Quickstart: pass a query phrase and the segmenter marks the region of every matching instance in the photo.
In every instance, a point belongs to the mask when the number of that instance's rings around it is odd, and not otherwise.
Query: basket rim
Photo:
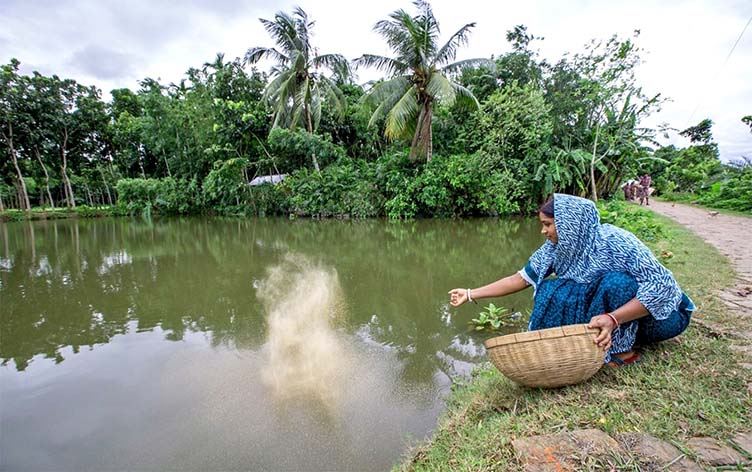
[[[519,343],[523,343],[537,341],[543,339],[553,339],[592,334],[595,335],[599,333],[599,328],[588,328],[588,324],[575,324],[538,330],[515,333],[494,337],[489,339],[484,342],[486,348],[489,349],[500,346]]]

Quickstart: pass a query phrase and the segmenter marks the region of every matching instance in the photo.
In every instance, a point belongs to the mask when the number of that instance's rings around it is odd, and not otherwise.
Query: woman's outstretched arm
[[[499,297],[520,291],[526,288],[530,285],[519,273],[516,273],[479,288],[472,289],[456,288],[449,291],[451,305],[457,307],[468,301],[470,296],[473,300],[484,298]]]

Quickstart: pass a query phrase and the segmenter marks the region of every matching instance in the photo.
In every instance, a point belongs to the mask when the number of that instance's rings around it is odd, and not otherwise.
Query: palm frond
[[[440,69],[443,74],[452,75],[459,73],[464,69],[478,67],[485,67],[495,72],[496,67],[494,61],[483,58],[475,58],[473,59],[468,59],[459,61],[446,65]]]
[[[277,100],[280,95],[281,90],[284,88],[284,83],[290,79],[289,74],[280,73],[275,76],[269,83],[265,89],[262,97],[267,103],[271,103]]]
[[[480,105],[477,99],[471,91],[467,88],[459,84],[452,82],[452,86],[455,91],[455,100],[457,104],[466,109],[471,110],[476,110],[480,108]]]
[[[396,59],[377,55],[365,54],[353,61],[356,67],[373,67],[384,72],[389,76],[403,74],[409,70],[409,65]]]
[[[475,22],[464,25],[461,29],[454,33],[446,43],[438,51],[434,59],[434,65],[438,68],[455,60],[457,51],[460,46],[464,46],[468,44],[470,30],[475,27],[476,23]]]
[[[313,58],[311,62],[314,67],[324,67],[332,71],[339,69],[347,71],[348,75],[350,74],[350,65],[348,60],[341,54],[323,54]]]
[[[408,123],[414,122],[420,110],[420,106],[417,99],[417,93],[415,89],[411,87],[393,106],[387,115],[386,120],[386,125],[385,134],[388,139],[397,139],[403,137]]]
[[[377,95],[378,100],[366,100],[365,103],[368,106],[376,105],[376,109],[373,111],[371,119],[369,121],[368,126],[374,126],[378,120],[385,116],[406,93],[411,89],[411,85],[407,79],[401,78],[404,80],[396,80],[388,81],[394,83],[381,83],[378,87],[374,87],[374,91]]]
[[[423,56],[423,60],[428,63],[428,59],[436,56],[438,37],[440,33],[440,29],[439,24],[433,13],[430,3],[423,0],[416,0],[414,3],[420,12],[419,16],[416,23],[419,27],[418,34],[416,38],[418,44],[422,46],[420,49]]]
[[[295,39],[296,35],[294,19],[284,12],[279,12],[275,14],[274,21],[263,19],[259,19],[267,32],[277,44],[281,46],[284,51],[288,54],[292,51],[298,49]]]
[[[303,82],[298,84],[293,97],[290,127],[293,130],[303,119],[303,127],[307,129],[307,123],[305,123],[305,115],[304,117],[305,108],[309,94],[308,79],[305,79]]]
[[[296,121],[294,115],[294,111],[297,107],[297,95],[298,87],[295,75],[290,70],[283,74],[278,77],[279,80],[274,89],[274,95],[267,95],[269,102],[274,106],[275,122],[273,126],[283,126],[294,125]]]
[[[392,97],[396,94],[400,96],[404,95],[411,86],[411,83],[409,78],[405,76],[398,76],[389,80],[377,83],[368,94],[364,95],[363,99],[362,99],[367,106],[373,106],[374,104],[378,104]]]
[[[310,31],[314,25],[314,21],[309,21],[307,13],[299,6],[294,9],[294,15],[297,19],[295,22],[296,37],[298,41],[299,47],[304,53],[305,57],[310,57],[312,48],[310,41]]]
[[[310,98],[310,104],[309,111],[311,116],[312,124],[312,131],[314,131],[318,128],[320,121],[321,117],[321,113],[322,103],[320,94],[317,86],[313,86],[311,91]]]
[[[389,47],[394,51],[399,53],[409,47],[411,38],[407,25],[412,24],[412,18],[408,13],[401,9],[389,14],[390,20],[381,20],[376,23],[373,30],[382,36],[386,40]]]
[[[346,101],[344,94],[342,92],[333,81],[326,77],[321,76],[319,79],[317,87],[318,89],[318,94],[323,95],[327,103],[331,105],[333,110],[338,117],[342,117],[345,111]]]
[[[266,57],[273,59],[279,64],[284,64],[288,62],[289,58],[275,49],[273,48],[259,47],[249,48],[244,57],[244,64],[254,64]]]
[[[439,73],[436,72],[432,74],[426,87],[426,93],[435,100],[444,105],[450,106],[454,103],[456,95],[455,94],[455,90],[451,82],[446,77]]]

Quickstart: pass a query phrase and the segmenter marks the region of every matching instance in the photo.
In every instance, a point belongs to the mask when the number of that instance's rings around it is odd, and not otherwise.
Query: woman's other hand
[[[449,291],[450,299],[450,304],[455,307],[457,307],[463,304],[468,301],[467,293],[467,289],[461,288],[456,288]]]
[[[610,348],[612,343],[612,333],[615,327],[612,319],[607,315],[598,315],[593,317],[592,317],[588,325],[589,328],[598,328],[600,331],[593,342],[607,351]]]

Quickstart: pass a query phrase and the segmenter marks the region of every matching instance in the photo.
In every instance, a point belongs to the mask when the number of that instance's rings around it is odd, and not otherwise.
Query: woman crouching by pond
[[[526,266],[519,272],[482,287],[473,289],[456,288],[449,292],[451,305],[455,307],[476,299],[504,296],[532,286],[534,290],[534,306],[528,329],[533,330],[583,323],[600,330],[594,342],[606,351],[604,362],[616,367],[635,362],[641,356],[633,347],[670,339],[682,333],[688,325],[695,306],[681,290],[670,271],[658,262],[650,250],[632,233],[609,224],[602,224],[593,201],[564,194],[556,194],[538,210],[543,232],[547,240],[530,258]]]

